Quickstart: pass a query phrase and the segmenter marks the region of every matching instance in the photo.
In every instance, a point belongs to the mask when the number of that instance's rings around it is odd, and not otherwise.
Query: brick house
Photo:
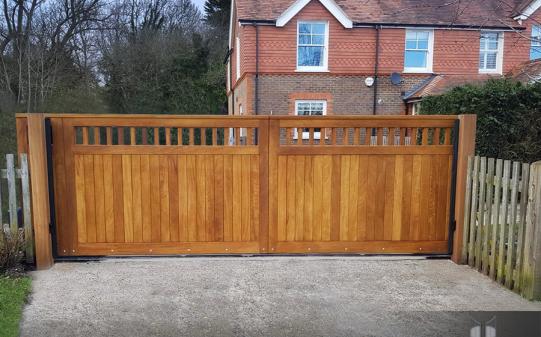
[[[460,84],[483,81],[493,76],[502,76],[522,63],[541,56],[540,42],[541,32],[541,0],[473,0],[467,1],[429,0],[278,0],[269,1],[248,0],[233,0],[231,9],[229,48],[227,67],[227,93],[230,114],[398,114],[415,113],[416,104],[423,96],[434,92],[438,93]]]

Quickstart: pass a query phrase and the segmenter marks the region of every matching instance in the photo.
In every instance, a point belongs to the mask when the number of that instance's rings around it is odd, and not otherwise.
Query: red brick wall
[[[260,73],[275,73],[290,74],[296,72],[296,54],[297,20],[323,20],[329,22],[329,72],[335,74],[368,75],[374,72],[375,46],[375,28],[362,28],[346,29],[317,1],[312,1],[284,27],[266,26],[259,26],[260,56]],[[480,32],[475,30],[453,30],[435,29],[434,34],[434,53],[433,72],[441,74],[478,74],[479,40]],[[403,72],[405,29],[399,28],[382,28],[380,35],[380,73]],[[529,60],[529,40],[521,36],[522,34],[529,37],[531,33],[531,24],[535,19],[525,21],[526,31],[521,33],[509,32],[504,33],[504,73],[520,63]],[[255,72],[255,26],[244,26],[240,28],[242,41],[242,72]],[[537,15],[541,20],[541,13]]]

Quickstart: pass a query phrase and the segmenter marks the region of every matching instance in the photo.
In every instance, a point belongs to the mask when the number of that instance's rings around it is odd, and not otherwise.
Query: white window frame
[[[479,63],[479,73],[488,74],[502,74],[503,62],[504,40],[504,32],[498,31],[481,31],[480,34],[480,39],[482,34],[487,33],[494,33],[498,34],[498,40],[497,38],[498,45],[496,59],[496,69],[481,69]],[[479,55],[481,55],[481,49],[479,49]],[[486,66],[486,61],[485,63],[485,68]]]
[[[329,21],[297,21],[296,45],[296,71],[301,72],[328,72],[328,67],[329,33]],[[300,25],[303,24],[325,24],[325,36],[323,56],[323,66],[299,66],[299,39]]]
[[[240,73],[241,69],[240,64],[240,39],[237,35],[236,40],[236,79],[238,80],[240,77]]]
[[[404,73],[432,73],[433,69],[433,64],[434,42],[434,29],[405,29],[404,52]],[[405,63],[406,55],[407,47],[406,49],[407,33],[410,32],[426,32],[429,34],[428,39],[428,47],[427,56],[426,67],[406,67]]]
[[[323,103],[323,110],[322,114],[324,117],[327,113],[327,101],[325,100],[319,100],[315,99],[317,100],[295,100],[295,115],[298,116],[298,109],[299,103]],[[321,132],[318,132],[314,131],[314,140],[317,140],[321,139]],[[309,139],[310,135],[310,133],[308,132],[304,132],[303,130],[302,135],[302,139]],[[294,139],[298,139],[298,132],[296,128],[294,130]]]
[[[532,49],[536,48],[536,49],[541,51],[541,24],[536,24],[532,25],[531,39],[530,48],[530,60],[538,60],[541,58],[533,59],[532,58]],[[534,30],[537,28],[539,35],[534,35]]]

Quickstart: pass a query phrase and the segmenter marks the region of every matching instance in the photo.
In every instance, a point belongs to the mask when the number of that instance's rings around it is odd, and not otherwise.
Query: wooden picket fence
[[[530,177],[531,164],[477,156],[469,158],[467,169],[467,183],[465,200],[464,235],[462,250],[462,262],[476,269],[506,287],[524,295],[525,288],[531,286],[531,276],[524,270],[532,266],[525,266],[525,259],[533,263],[525,253],[525,249],[532,246],[536,238],[534,234],[536,230],[528,230],[527,218],[534,219],[527,213],[536,211],[531,197],[532,183]],[[536,225],[531,222],[530,227]]]
[[[15,155],[9,153],[5,157],[5,169],[0,169],[0,245],[3,241],[5,236],[21,235],[21,231],[25,241],[25,250],[26,262],[33,263],[34,259],[33,238],[31,207],[31,201],[29,174],[27,154],[22,153],[19,158],[18,169],[15,165]]]

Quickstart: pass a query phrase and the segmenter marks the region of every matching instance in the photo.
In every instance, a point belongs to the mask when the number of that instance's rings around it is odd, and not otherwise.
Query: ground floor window
[[[295,114],[299,116],[321,116],[326,115],[327,103],[325,100],[297,100],[295,103]],[[314,130],[314,139],[321,139],[321,129],[318,128]],[[309,129],[303,129],[302,135],[302,139],[309,139]],[[295,131],[295,138],[299,137]]]

